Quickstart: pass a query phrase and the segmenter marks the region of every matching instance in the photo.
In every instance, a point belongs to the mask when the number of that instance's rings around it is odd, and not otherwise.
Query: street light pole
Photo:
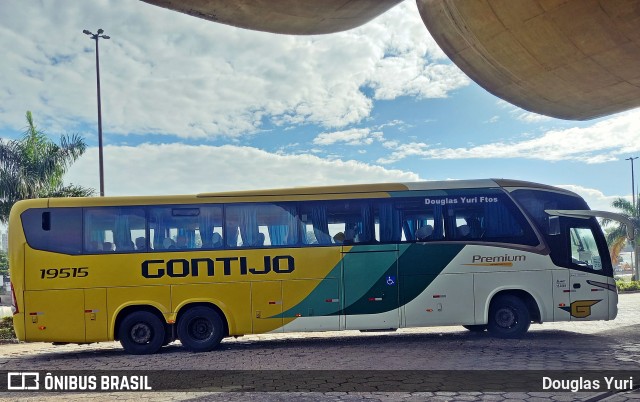
[[[96,52],[96,65],[97,87],[98,122],[98,131],[99,153],[99,168],[100,190],[100,195],[102,198],[105,194],[104,187],[103,149],[102,130],[101,103],[100,78],[99,69],[99,38],[110,39],[110,37],[103,34],[104,30],[99,28],[96,35],[86,29],[82,31],[93,40],[95,40]]]
[[[640,278],[640,259],[638,253],[640,250],[640,246],[638,246],[638,240],[634,239],[632,246],[635,254],[634,259],[633,257],[632,262],[635,266],[632,271],[634,274],[632,279],[637,280]],[[639,158],[637,157],[630,157],[625,159],[630,161],[631,163],[632,200],[633,212],[637,215],[636,202],[636,196],[634,176],[634,160]],[[635,218],[636,216],[632,216]]]
[[[631,163],[631,169],[632,189],[632,194],[633,206],[635,212],[636,204],[635,184],[634,181],[634,160],[639,158],[637,157],[630,157],[625,159],[625,160],[629,160]]]

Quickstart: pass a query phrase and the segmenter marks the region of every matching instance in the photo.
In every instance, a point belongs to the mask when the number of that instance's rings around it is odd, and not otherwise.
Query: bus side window
[[[136,250],[134,239],[146,237],[146,220],[144,208],[138,207],[102,207],[98,208],[86,208],[84,212],[84,249],[86,253],[132,252]]]
[[[237,247],[256,247],[260,239],[258,235],[260,233],[258,226],[256,204],[245,204],[243,205],[232,205],[226,207],[226,230],[227,246],[234,248]]]
[[[265,236],[264,246],[270,246],[274,247],[285,246],[293,246],[299,244],[299,235],[301,224],[297,212],[297,207],[293,204],[275,204],[271,205],[266,205],[262,206],[259,216],[259,232]]]
[[[197,221],[192,224],[194,231],[195,241],[194,248],[211,249],[218,249],[223,247],[222,226],[223,209],[222,206],[212,205],[201,205]]]
[[[192,205],[188,206],[159,206],[149,207],[149,224],[150,248],[156,250],[168,250],[211,249],[222,248],[222,225],[223,207],[219,205]]]
[[[265,204],[255,204],[233,205],[227,207],[226,221],[228,242],[229,247],[276,247],[298,245],[298,234],[301,225],[297,214],[297,210],[294,204]]]
[[[484,211],[480,208],[476,206],[474,207],[450,207],[448,210],[449,217],[447,221],[449,229],[446,234],[448,239],[455,240],[479,240],[483,238],[485,230],[482,224],[482,221],[486,221],[484,218]]]
[[[21,217],[27,242],[31,248],[67,254],[80,254],[82,251],[82,208],[60,208],[42,209],[41,208],[28,210],[22,213]]]
[[[466,241],[499,242],[536,245],[538,241],[530,226],[509,198],[504,194],[496,190],[484,191],[484,192],[457,194],[453,192],[450,196],[457,203],[450,203],[446,205],[445,231],[447,240]]]
[[[400,242],[402,239],[403,222],[402,224],[402,212],[398,207],[398,203],[391,200],[376,200],[374,210],[377,223],[376,225],[377,237],[381,242]]]
[[[331,245],[365,243],[372,243],[377,241],[375,219],[369,202],[360,200],[338,200],[334,201],[318,201],[301,203],[300,214],[303,230],[303,244]]]
[[[380,242],[422,242],[436,240],[442,240],[444,235],[444,230],[443,209],[441,205],[425,205],[425,197],[412,197],[395,200],[377,200],[377,220],[379,221],[380,235]]]

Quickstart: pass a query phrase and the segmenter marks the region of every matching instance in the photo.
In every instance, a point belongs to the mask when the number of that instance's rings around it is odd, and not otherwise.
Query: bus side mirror
[[[551,235],[559,235],[560,233],[560,217],[558,216],[549,216],[548,221],[548,234]]]

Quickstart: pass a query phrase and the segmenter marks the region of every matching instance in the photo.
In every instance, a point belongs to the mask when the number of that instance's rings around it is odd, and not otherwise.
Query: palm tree
[[[35,126],[31,112],[27,110],[26,117],[28,125],[21,140],[0,141],[0,222],[8,223],[9,212],[14,203],[22,199],[39,198],[57,196],[90,196],[94,194],[94,190],[80,186],[63,184],[63,177],[69,166],[83,154],[86,148],[84,140],[78,135],[62,136],[59,145],[54,143],[41,131]]]
[[[610,252],[612,263],[617,264],[619,255],[626,243],[627,238],[626,225],[621,223],[619,223],[607,231],[606,237]],[[618,198],[611,203],[611,205],[618,210],[617,212],[637,222],[637,220],[640,216],[640,203],[634,206],[631,202],[623,198]],[[633,245],[637,253],[640,240],[637,236]],[[609,219],[603,219],[602,222],[604,226],[611,224],[613,221]],[[638,267],[635,267],[636,271],[636,280],[637,278]]]

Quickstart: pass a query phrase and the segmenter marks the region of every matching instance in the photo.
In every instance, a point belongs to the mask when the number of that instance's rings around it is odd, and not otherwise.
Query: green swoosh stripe
[[[308,296],[296,305],[272,318],[295,318],[295,312],[313,310],[315,316],[366,314],[375,314],[390,311],[413,300],[426,289],[462,249],[465,245],[449,244],[402,244],[397,251],[391,251],[388,246],[382,252],[375,252],[376,246],[354,246]],[[345,281],[344,298],[341,303],[325,303],[323,295],[334,294],[336,284],[335,277],[341,277]],[[389,301],[384,303],[373,303],[368,300],[371,295],[382,296]],[[396,286],[388,286],[385,279],[389,276],[396,278]],[[349,272],[342,273],[343,263],[347,264],[346,270],[355,270],[357,275],[349,275]],[[402,291],[398,294],[398,285]]]

